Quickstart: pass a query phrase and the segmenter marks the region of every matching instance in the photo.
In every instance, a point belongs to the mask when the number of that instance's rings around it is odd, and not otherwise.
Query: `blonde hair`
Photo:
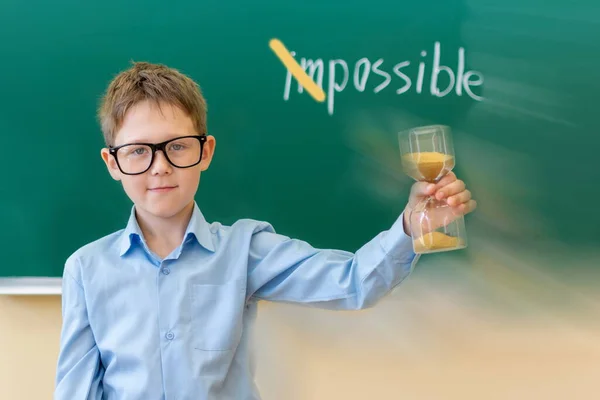
[[[150,101],[159,106],[161,102],[180,108],[189,115],[193,122],[198,134],[207,134],[206,119],[207,106],[201,90],[197,83],[177,70],[164,65],[145,62],[133,62],[133,66],[129,69],[121,72],[111,81],[102,99],[98,112],[98,116],[105,142],[107,146],[114,145],[115,138],[128,110],[139,102]]]

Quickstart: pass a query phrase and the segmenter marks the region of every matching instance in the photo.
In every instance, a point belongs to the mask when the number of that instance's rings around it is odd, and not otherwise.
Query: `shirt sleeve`
[[[411,239],[404,231],[402,214],[388,230],[380,233],[354,253],[338,250],[316,249],[306,242],[275,233],[272,227],[266,224],[254,233],[250,246],[248,273],[248,299],[298,303],[320,308],[333,309],[364,309],[372,306],[406,278],[412,271],[419,257],[414,253]]]
[[[54,400],[70,400],[75,399],[100,400],[103,394],[102,387],[102,380],[104,373],[100,360],[100,355],[88,319],[84,290],[80,282],[76,277],[81,275],[77,261],[70,257],[66,264],[62,282],[62,314],[63,318],[60,342],[60,348],[56,376]]]

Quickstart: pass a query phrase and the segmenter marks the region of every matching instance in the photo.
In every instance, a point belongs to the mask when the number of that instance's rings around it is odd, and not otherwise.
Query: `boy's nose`
[[[161,150],[156,151],[152,166],[151,167],[151,171],[152,175],[156,175],[169,174],[172,170],[171,164],[169,163],[164,154]]]

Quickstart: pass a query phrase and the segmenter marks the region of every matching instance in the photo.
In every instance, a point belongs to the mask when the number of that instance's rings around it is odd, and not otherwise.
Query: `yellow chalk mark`
[[[325,93],[322,88],[317,85],[306,73],[303,69],[293,57],[280,40],[276,39],[270,39],[269,46],[277,56],[291,74],[298,82],[313,98],[315,100],[322,103],[326,97]]]

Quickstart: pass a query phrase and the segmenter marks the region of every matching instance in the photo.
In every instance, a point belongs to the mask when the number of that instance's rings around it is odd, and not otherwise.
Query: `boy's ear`
[[[211,135],[207,135],[207,139],[204,144],[201,164],[200,162],[201,171],[207,170],[212,160],[214,153],[216,145],[216,139]]]
[[[119,169],[113,156],[109,152],[108,148],[103,148],[101,151],[101,156],[106,165],[109,172],[111,176],[114,180],[121,181],[121,174]]]

